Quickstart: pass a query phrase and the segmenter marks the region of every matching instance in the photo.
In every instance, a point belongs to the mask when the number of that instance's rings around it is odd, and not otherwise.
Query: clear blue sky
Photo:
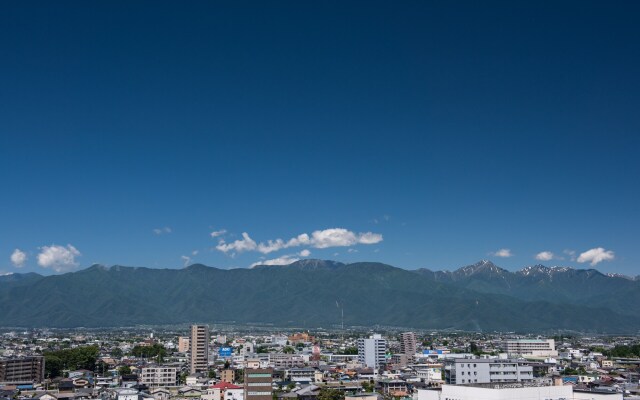
[[[177,268],[193,261],[224,268],[248,266],[262,259],[311,257],[344,261],[379,261],[405,268],[453,269],[486,258],[510,270],[538,263],[640,275],[640,160],[640,2],[462,2],[344,2],[83,2],[12,2],[0,6],[0,273],[35,271],[45,274],[82,268],[94,263]]]

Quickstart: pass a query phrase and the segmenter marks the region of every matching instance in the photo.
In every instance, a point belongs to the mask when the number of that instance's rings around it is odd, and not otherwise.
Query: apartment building
[[[0,358],[0,384],[26,384],[41,383],[44,379],[45,361],[43,356],[32,356],[28,357]]]
[[[209,342],[209,330],[208,325],[191,325],[190,346],[190,373],[193,374],[199,372],[207,372],[208,368]]]
[[[158,366],[148,366],[141,369],[140,378],[140,383],[148,386],[149,387],[155,387],[178,386],[178,369],[174,367]]]
[[[416,337],[414,332],[406,332],[400,334],[400,353],[405,355],[407,357],[407,361],[411,362],[414,358],[416,353]]]
[[[244,372],[244,400],[272,400],[272,386],[273,368],[246,368]]]
[[[445,367],[445,382],[448,384],[471,384],[517,382],[529,382],[533,381],[533,367],[524,361],[507,359],[476,359],[462,358],[448,361]]]
[[[513,340],[506,340],[503,346],[505,351],[510,357],[519,356],[542,357],[557,357],[558,353],[555,347],[555,341],[552,339],[517,339]]]
[[[186,353],[186,352],[190,351],[190,337],[186,336],[182,336],[178,338],[178,351],[182,353]]]

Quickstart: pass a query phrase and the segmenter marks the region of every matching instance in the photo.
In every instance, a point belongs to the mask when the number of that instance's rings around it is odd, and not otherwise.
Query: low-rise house
[[[202,395],[202,400],[244,400],[244,388],[227,382],[221,382],[207,388],[206,394]]]

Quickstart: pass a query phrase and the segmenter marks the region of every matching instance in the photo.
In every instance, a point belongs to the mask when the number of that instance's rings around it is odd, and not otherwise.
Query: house
[[[187,397],[198,397],[202,396],[203,392],[203,391],[194,387],[189,386],[185,386],[179,389],[178,388],[178,393],[180,396]]]
[[[150,393],[153,397],[156,400],[168,400],[171,395],[170,391],[168,389],[164,388],[155,388],[151,389]]]
[[[244,388],[227,382],[221,382],[208,388],[206,394],[202,395],[203,400],[244,400]]]
[[[58,400],[58,398],[57,393],[46,391],[48,392],[44,392],[36,394],[33,398],[33,399],[42,400]]]

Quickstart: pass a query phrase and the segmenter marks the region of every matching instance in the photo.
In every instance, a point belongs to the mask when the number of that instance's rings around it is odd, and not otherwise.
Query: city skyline
[[[68,7],[48,3],[4,5],[0,18],[3,86],[0,96],[0,178],[5,189],[0,214],[0,274],[30,272],[48,274],[75,271],[94,264],[173,268],[199,263],[221,268],[246,268],[259,263],[286,263],[307,257],[345,262],[377,261],[408,269],[451,270],[486,258],[511,271],[538,263],[640,276],[638,185],[640,136],[640,68],[638,4],[564,3],[551,4],[495,2],[492,7],[468,2],[460,4],[320,3],[281,2],[278,7],[260,3],[170,5],[144,2],[122,5],[78,3]]]

